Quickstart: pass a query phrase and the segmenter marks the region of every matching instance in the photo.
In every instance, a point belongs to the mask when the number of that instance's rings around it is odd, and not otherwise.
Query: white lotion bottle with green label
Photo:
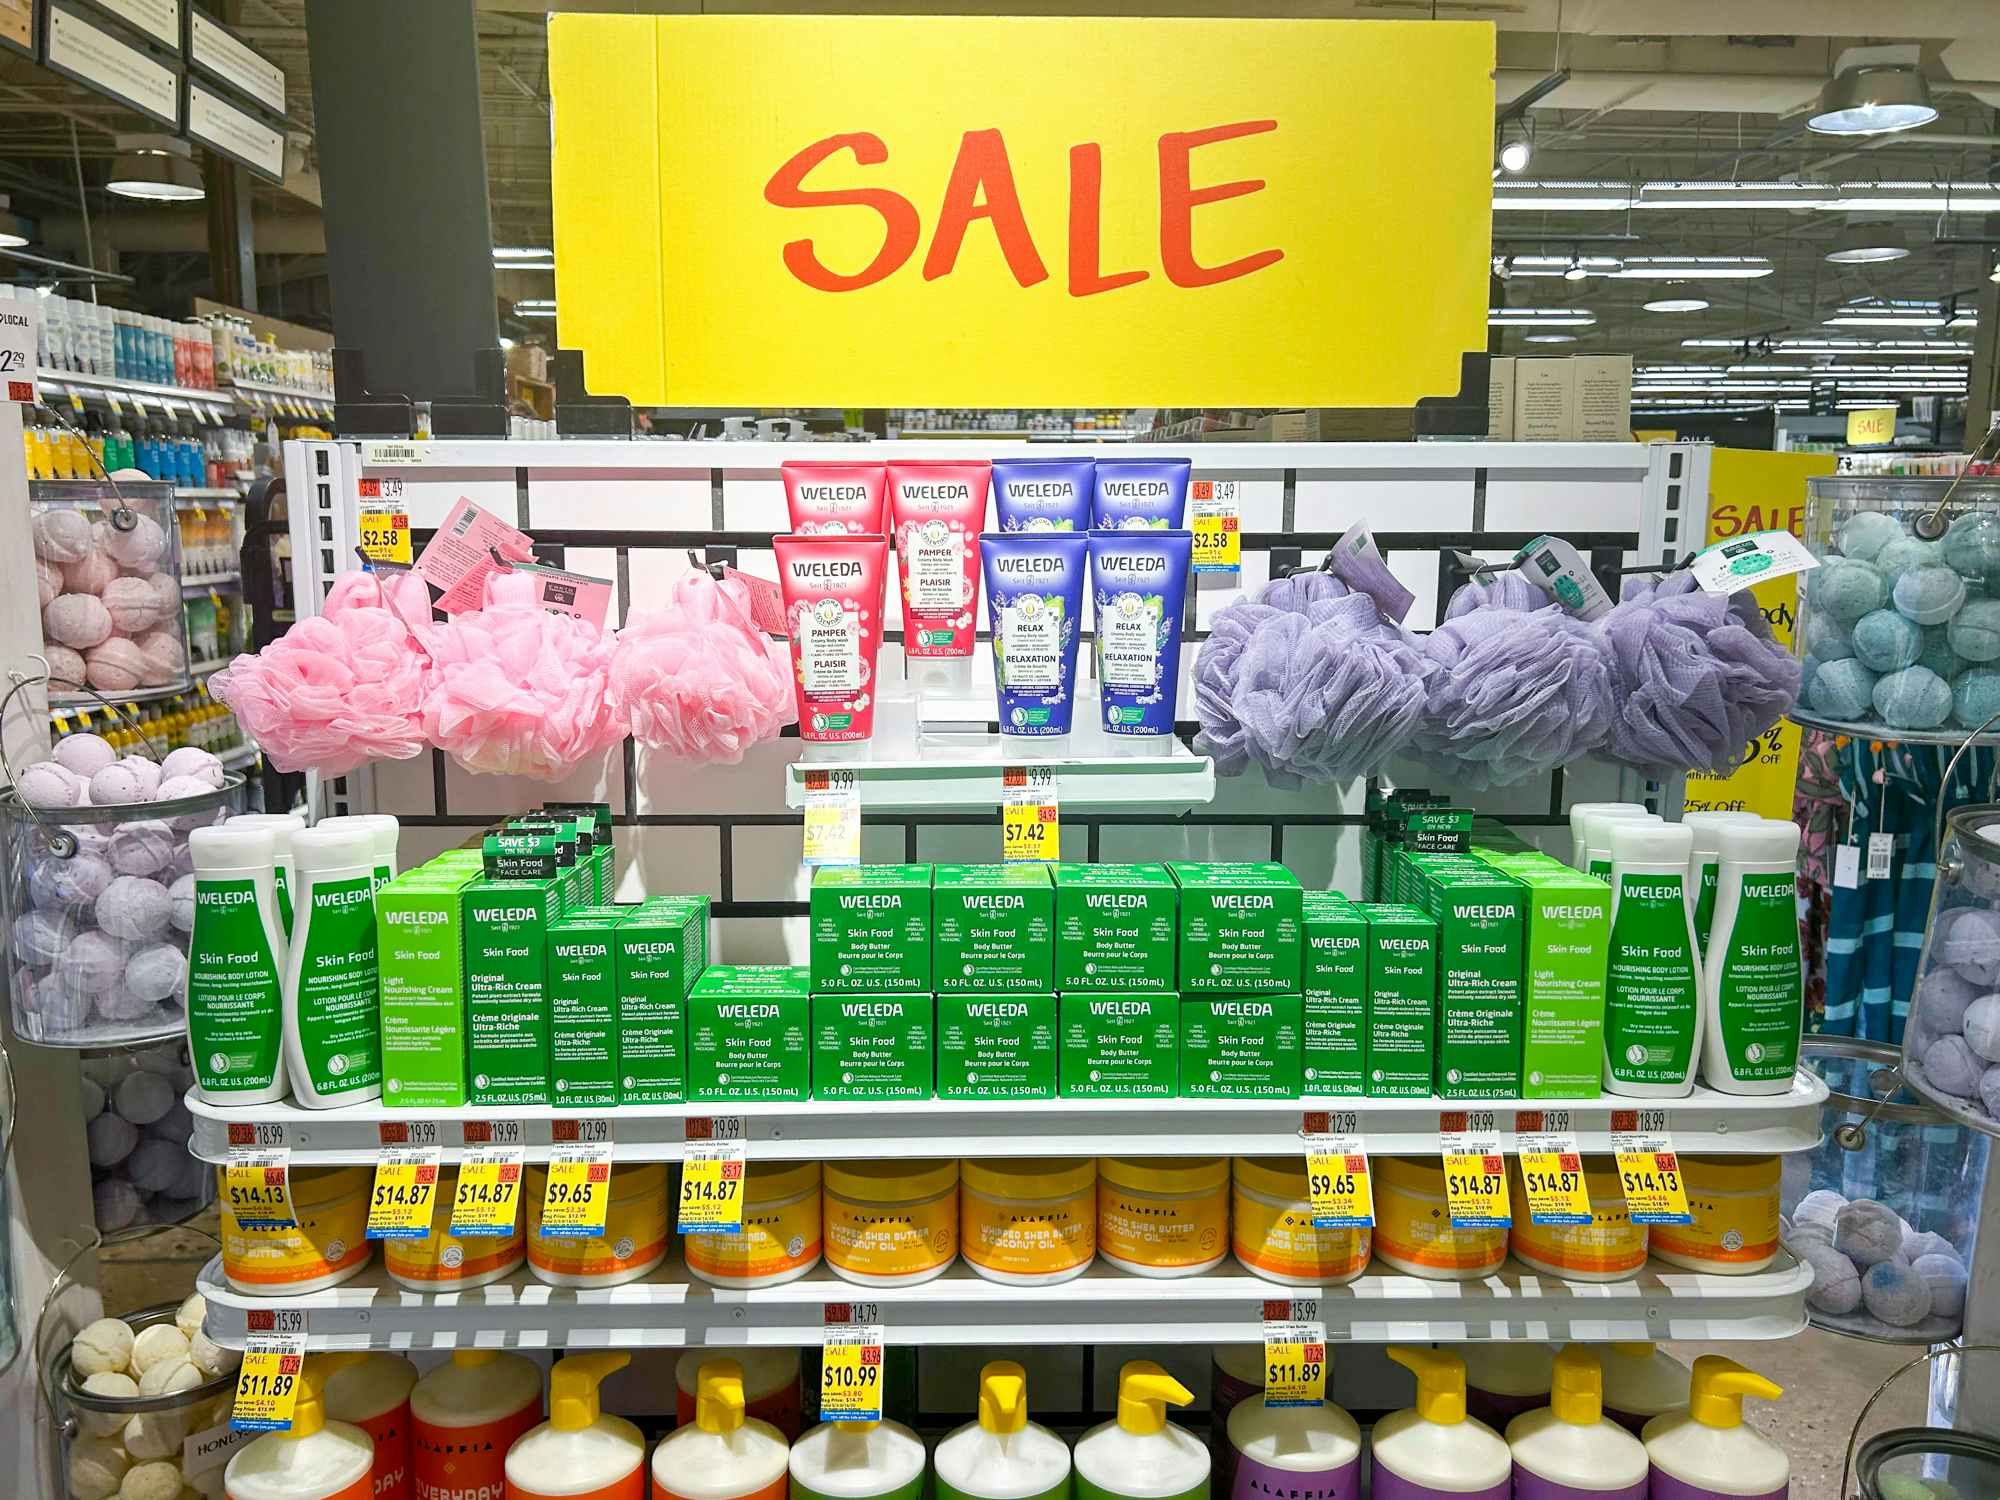
[[[1700,1057],[1704,1017],[1704,974],[1693,929],[1690,884],[1692,833],[1684,824],[1618,823],[1610,828],[1612,906],[1604,1027],[1604,1088],[1624,1097],[1669,1098],[1690,1095]]]
[[[1636,811],[1615,808],[1585,813],[1583,821],[1584,856],[1579,868],[1597,878],[1609,881],[1612,859],[1610,836],[1612,828],[1621,823],[1630,822],[1658,824],[1663,821],[1658,814],[1642,810]]]
[[[263,1104],[285,1098],[289,1088],[284,1052],[286,943],[278,915],[274,876],[275,842],[271,831],[233,821],[192,831],[188,840],[195,884],[195,909],[190,941],[186,1005],[190,1050],[199,1096],[211,1103],[227,1105]]]
[[[297,876],[293,932],[285,988],[285,1059],[296,1103],[308,1108],[333,1108],[380,1097],[382,1090],[377,949],[374,897],[377,848],[373,830],[345,821],[301,830],[292,840]]]
[[[1710,1088],[1733,1095],[1773,1095],[1790,1091],[1798,1060],[1802,1025],[1803,975],[1798,934],[1796,866],[1800,835],[1795,823],[1773,820],[1725,826],[1721,832],[1716,911],[1705,976],[1707,1012],[1703,1036],[1701,1076]]]
[[[1720,829],[1731,824],[1755,824],[1763,821],[1757,814],[1739,811],[1691,811],[1683,814],[1680,821],[1691,830],[1693,842],[1690,876],[1694,900],[1694,921],[1697,941],[1705,960],[1710,945],[1718,877]]]
[[[375,852],[374,882],[378,887],[397,876],[400,829],[399,821],[390,814],[352,814],[325,819],[317,826],[324,827],[361,828],[370,832]]]
[[[1585,831],[1585,816],[1592,813],[1617,813],[1621,812],[1645,815],[1648,811],[1642,804],[1626,802],[1583,802],[1572,804],[1568,811],[1572,841],[1570,865],[1580,871],[1587,868],[1587,849]]]
[[[280,952],[287,952],[293,921],[292,894],[297,884],[292,848],[293,837],[307,826],[304,818],[296,814],[243,814],[229,820],[231,826],[264,828],[272,833],[275,847],[274,873],[278,914],[286,945]]]

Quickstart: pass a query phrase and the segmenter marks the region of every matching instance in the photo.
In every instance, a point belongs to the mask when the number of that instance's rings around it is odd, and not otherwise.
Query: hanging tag
[[[1328,555],[1324,565],[1351,588],[1370,597],[1386,620],[1399,623],[1406,617],[1416,598],[1390,571],[1365,522],[1357,522],[1350,526]]]
[[[1512,1219],[1496,1112],[1489,1110],[1440,1112],[1439,1125],[1450,1222],[1454,1228],[1510,1228]]]
[[[1869,881],[1890,879],[1895,840],[1893,835],[1886,833],[1871,833],[1867,845],[1866,877]]]
[[[511,1237],[515,1226],[525,1153],[519,1145],[469,1147],[460,1160],[449,1230],[453,1238]]]
[[[1195,480],[1190,485],[1189,514],[1193,534],[1192,571],[1198,573],[1238,573],[1241,567],[1241,545],[1239,483],[1233,480]]]
[[[1551,1110],[1520,1110],[1515,1113],[1516,1150],[1532,1224],[1587,1225],[1593,1218],[1571,1113],[1568,1109]]]
[[[396,1147],[383,1151],[378,1158],[365,1233],[367,1239],[425,1239],[431,1232],[441,1151],[436,1145]]]
[[[239,1149],[232,1146],[224,1170],[224,1196],[240,1227],[248,1229],[287,1229],[297,1227],[289,1185],[289,1147]]]
[[[1060,836],[1056,778],[1054,768],[1046,766],[1007,766],[1003,773],[1003,862],[1054,861],[1059,859]]]
[[[852,770],[809,770],[806,774],[804,813],[803,864],[810,867],[860,864],[861,821],[858,782]]]
[[[684,1235],[741,1233],[743,1216],[747,1147],[742,1117],[712,1117],[687,1120],[677,1229]]]
[[[1714,594],[1727,595],[1763,582],[1816,568],[1821,565],[1800,539],[1785,531],[1767,531],[1731,538],[1703,549],[1687,565],[1702,590]]]
[[[137,393],[133,393],[130,398],[136,415],[143,417],[150,415],[150,410],[145,398]]]
[[[555,1131],[570,1136],[570,1143],[553,1146],[547,1173],[540,1231],[544,1236],[563,1238],[602,1238],[606,1221],[612,1153],[608,1120],[555,1121]],[[588,1139],[583,1130],[585,1126],[602,1127],[602,1139]]]
[[[413,557],[408,512],[400,506],[363,508],[359,514],[359,544],[363,552],[373,561],[410,565]]]
[[[825,1306],[822,1349],[820,1414],[823,1421],[881,1421],[882,1414],[883,1333],[878,1303],[863,1303],[830,1303]]]
[[[1834,862],[1833,886],[1843,889],[1859,889],[1861,873],[1861,851],[1858,846],[1845,843],[1836,846]]]
[[[80,414],[84,412],[85,408],[83,397],[79,393],[72,391],[69,395],[69,400],[74,411]]]
[[[1322,1407],[1325,1403],[1326,1368],[1325,1329],[1318,1298],[1300,1298],[1288,1300],[1268,1300],[1262,1303],[1266,1405],[1272,1407]]]
[[[294,1417],[307,1338],[306,1317],[303,1309],[252,1309],[247,1315],[248,1333],[235,1391],[229,1427],[238,1432],[290,1431]]]
[[[1613,1111],[1611,1127],[1612,1142],[1627,1206],[1633,1224],[1687,1224],[1692,1222],[1664,1109]]]
[[[1304,1113],[1302,1131],[1307,1159],[1308,1181],[1313,1226],[1317,1229],[1371,1227],[1374,1222],[1371,1180],[1367,1155],[1355,1111]]]

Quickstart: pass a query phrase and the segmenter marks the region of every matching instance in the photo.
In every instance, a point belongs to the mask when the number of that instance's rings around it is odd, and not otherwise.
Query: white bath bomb
[[[135,525],[129,530],[120,530],[113,524],[107,524],[94,536],[97,542],[121,567],[134,572],[149,572],[160,560],[166,551],[167,539],[163,528],[148,515],[134,513]]]
[[[171,925],[180,933],[191,933],[195,923],[196,899],[196,880],[192,873],[177,877],[168,889],[172,905]]]
[[[68,735],[58,742],[53,752],[55,760],[73,773],[86,779],[118,760],[119,756],[109,742],[99,735],[81,732]]]
[[[134,1023],[145,1019],[162,1010],[164,1002],[142,999],[131,992],[121,980],[90,996],[92,1012],[105,1021],[120,1024]]]
[[[181,841],[167,822],[156,818],[119,825],[110,838],[108,857],[114,870],[124,875],[153,875],[167,869],[176,857]]]
[[[119,806],[151,800],[146,781],[136,769],[132,757],[105,767],[93,774],[89,781],[89,794],[92,805],[104,807]]]
[[[1902,1240],[1902,1222],[1891,1208],[1875,1200],[1862,1199],[1851,1202],[1838,1213],[1835,1227],[1834,1248],[1849,1258],[1863,1271],[1876,1264],[1897,1260]]]
[[[79,1091],[83,1117],[87,1122],[103,1112],[107,1105],[108,1099],[105,1089],[89,1076],[79,1076]]]
[[[100,1168],[109,1168],[121,1162],[132,1152],[138,1141],[138,1129],[129,1122],[114,1114],[104,1113],[91,1120],[86,1127],[88,1153],[92,1166]]]
[[[42,655],[47,662],[52,691],[73,693],[86,683],[87,669],[83,656],[71,648],[44,640]]]
[[[129,1375],[117,1372],[100,1372],[86,1377],[81,1383],[81,1388],[86,1394],[113,1399],[130,1399],[138,1397],[138,1387]],[[85,1438],[102,1438],[118,1432],[127,1420],[119,1414],[90,1411],[79,1406],[76,1411],[79,1430]]]
[[[205,795],[217,789],[205,777],[189,775],[163,779],[154,795],[154,800],[164,802]],[[199,816],[206,822],[208,814],[204,813]]]
[[[1932,1312],[1931,1292],[1927,1280],[1911,1268],[1894,1261],[1885,1261],[1869,1267],[1862,1279],[1863,1304],[1868,1312],[1880,1321],[1898,1327],[1908,1327],[1920,1322]]]
[[[1974,1001],[1965,1011],[1962,1020],[1963,1034],[1972,1051],[1988,1062],[2000,1061],[2000,994],[1988,994]]]
[[[208,1337],[204,1331],[197,1329],[191,1339],[191,1358],[204,1377],[211,1379],[236,1369],[240,1364],[242,1356],[240,1351],[223,1347]]]
[[[94,595],[65,593],[49,603],[42,612],[44,636],[48,639],[77,651],[86,651],[110,638],[113,628],[111,617],[102,601]]]
[[[161,621],[159,598],[149,580],[143,577],[121,577],[111,581],[99,591],[101,599],[110,617],[115,630],[127,636],[135,636],[150,630]]]
[[[118,1500],[178,1500],[182,1490],[182,1478],[179,1464],[169,1461],[159,1460],[135,1464],[124,1475],[117,1492]]]
[[[164,1361],[187,1361],[190,1342],[174,1323],[157,1323],[139,1331],[135,1336],[130,1365],[131,1371],[141,1379],[142,1393],[145,1389],[144,1376],[153,1366]]]
[[[1808,1243],[1819,1243],[1831,1248],[1833,1244],[1834,1232],[1832,1224],[1823,1220],[1795,1221],[1788,1232],[1781,1234],[1781,1240],[1797,1253],[1800,1247]]]
[[[1917,1259],[1925,1255],[1942,1254],[1958,1257],[1958,1250],[1947,1238],[1937,1233],[1912,1229],[1903,1239],[1900,1258],[1906,1263],[1914,1264]]]
[[[142,1070],[129,1074],[114,1090],[113,1106],[119,1116],[138,1126],[148,1125],[162,1118],[172,1106],[175,1096],[172,1082],[163,1075]]]
[[[85,931],[75,934],[57,962],[56,974],[72,992],[87,995],[108,988],[122,978],[123,970],[129,956],[129,947],[124,941],[100,931]],[[99,898],[98,909],[102,920],[103,898]],[[107,887],[107,895],[116,887]]]
[[[28,1009],[43,1021],[45,1035],[67,1035],[77,1033],[83,1029],[89,1014],[89,994],[78,989],[59,973],[49,975],[37,981],[27,996]]]
[[[1917,1257],[1911,1266],[1911,1271],[1925,1282],[1929,1290],[1931,1310],[1934,1315],[1956,1318],[1963,1314],[1968,1269],[1955,1254],[1937,1253]]]
[[[121,1433],[121,1441],[129,1457],[138,1462],[144,1462],[177,1459],[187,1433],[184,1418],[174,1410],[134,1414],[124,1426]],[[177,1488],[173,1493],[177,1500],[179,1492]]]
[[[187,957],[170,942],[160,942],[138,949],[128,961],[124,977],[124,987],[139,1001],[148,1004],[178,1001],[184,992],[188,973]],[[171,1100],[172,1086],[161,1078],[161,1082]],[[141,1076],[158,1079],[158,1075],[147,1074]],[[136,1118],[134,1123],[150,1123]]]
[[[35,515],[32,525],[33,550],[36,557],[52,563],[60,564],[81,561],[92,549],[95,542],[91,521],[79,511],[67,509],[55,509]]]
[[[172,900],[165,885],[158,880],[142,876],[122,875],[114,878],[97,900],[94,910],[99,927],[113,937],[135,943],[155,942],[164,937],[171,925]]]
[[[1849,1314],[1862,1302],[1861,1276],[1851,1261],[1824,1242],[1813,1240],[1802,1244],[1791,1242],[1792,1251],[1807,1263],[1813,1274],[1813,1285],[1807,1296],[1808,1304],[1815,1309],[1832,1314]]]
[[[68,1475],[70,1500],[109,1500],[117,1494],[130,1466],[124,1451],[114,1443],[103,1439],[93,1439],[74,1444],[69,1456]]]
[[[70,1352],[72,1369],[85,1376],[103,1373],[128,1374],[136,1336],[129,1325],[116,1318],[101,1318],[87,1325],[73,1337]]]
[[[195,1334],[205,1326],[206,1306],[205,1299],[200,1293],[193,1293],[186,1297],[175,1313],[174,1324],[192,1344]]]
[[[64,574],[60,565],[38,558],[35,561],[38,595],[38,609],[45,607],[64,590]]]
[[[17,957],[32,965],[47,967],[57,962],[77,929],[75,921],[57,911],[37,910],[25,913],[15,919],[12,929],[14,950]]]
[[[54,762],[36,762],[22,771],[16,784],[22,800],[35,808],[65,808],[78,806],[85,792],[85,782]]]
[[[183,746],[170,752],[159,765],[163,780],[178,777],[199,777],[211,789],[218,789],[223,785],[226,773],[220,760],[213,754],[197,747]]]
[[[1989,988],[2000,981],[2000,913],[1974,907],[1960,907],[1941,914],[1933,928],[1938,960],[1956,970],[1970,981]]]
[[[92,906],[111,882],[113,873],[107,861],[98,856],[78,853],[67,858],[48,854],[35,858],[29,866],[28,885],[31,899],[35,908],[73,913]]]
[[[118,577],[118,567],[108,554],[94,545],[82,559],[60,566],[63,591],[72,593],[102,595],[107,585]]]

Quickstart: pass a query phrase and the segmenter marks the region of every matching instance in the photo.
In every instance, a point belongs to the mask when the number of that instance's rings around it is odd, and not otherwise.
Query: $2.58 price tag
[[[1274,1407],[1325,1405],[1326,1372],[1325,1330],[1318,1298],[1267,1301],[1263,1304],[1264,1326],[1265,1405]]]
[[[291,1199],[289,1179],[289,1147],[255,1149],[230,1149],[224,1171],[224,1196],[239,1226],[248,1229],[283,1229],[295,1227],[297,1222]]]
[[[1231,480],[1198,480],[1191,483],[1188,512],[1193,535],[1191,569],[1195,573],[1238,573],[1241,567],[1240,490],[1238,482]]]
[[[803,863],[810,867],[860,864],[861,822],[859,790],[855,774],[850,770],[811,770],[806,772]]]
[[[1613,1149],[1630,1218],[1634,1224],[1687,1224],[1693,1222],[1663,1109],[1613,1111],[1611,1130]]]
[[[541,1235],[558,1238],[600,1238],[604,1235],[609,1195],[609,1181],[613,1148],[609,1141],[553,1146],[548,1168],[540,1229]]]
[[[878,1304],[871,1303],[829,1303],[825,1307],[821,1369],[821,1418],[826,1421],[880,1421],[882,1414],[883,1337]]]
[[[468,1147],[459,1164],[449,1232],[454,1238],[503,1237],[512,1235],[517,1214],[525,1150],[519,1146],[493,1146]]]
[[[1026,767],[1010,766],[1003,770],[1003,862],[1059,860],[1060,834],[1058,798],[1054,768],[1043,766]]]
[[[437,1146],[412,1146],[384,1150],[378,1160],[366,1229],[367,1239],[422,1239],[430,1236],[441,1152]]]
[[[1515,1112],[1515,1128],[1518,1160],[1531,1220],[1534,1224],[1583,1225],[1591,1222],[1592,1213],[1571,1114],[1569,1110],[1524,1110]]]
[[[1440,1112],[1440,1132],[1449,1216],[1453,1228],[1510,1228],[1512,1219],[1504,1159],[1501,1153],[1497,1116],[1492,1110]]]
[[[714,1133],[712,1120],[708,1137],[689,1141],[684,1150],[677,1226],[682,1235],[736,1233],[742,1229],[747,1149],[738,1123],[736,1130]]]
[[[237,1432],[289,1431],[293,1423],[306,1344],[305,1314],[299,1309],[259,1310],[248,1313],[249,1326],[229,1424]]]
[[[389,508],[365,508],[359,514],[359,541],[362,551],[372,560],[408,565],[412,562],[412,547],[408,513],[399,507]]]
[[[1359,1134],[1357,1115],[1350,1111],[1305,1113],[1303,1127],[1313,1227],[1320,1229],[1370,1227],[1374,1221],[1371,1177],[1364,1143]]]

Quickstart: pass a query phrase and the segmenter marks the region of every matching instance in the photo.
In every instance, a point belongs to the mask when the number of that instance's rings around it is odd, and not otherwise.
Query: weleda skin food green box
[[[1303,896],[1303,1032],[1302,1091],[1306,1094],[1358,1095],[1362,1092],[1367,990],[1366,920],[1359,909],[1340,893],[1308,891]]]
[[[613,935],[628,908],[585,907],[567,913],[550,928],[548,947],[548,988],[551,1022],[551,1104],[557,1107],[616,1106],[619,1078],[617,1000]]]
[[[1299,995],[1256,994],[1235,996],[1187,996],[1181,1002],[1180,1092],[1183,1097],[1296,1098],[1300,1095],[1302,1056],[1302,1001]]]
[[[811,999],[813,1097],[832,1100],[927,1099],[933,1095],[934,1003],[930,995],[834,995],[817,995]]]
[[[1167,867],[1179,888],[1178,985],[1182,993],[1299,993],[1302,968],[1302,889],[1296,875],[1277,862],[1223,863],[1170,862]]]
[[[557,880],[481,880],[464,886],[467,1033],[472,1105],[548,1104],[551,1099],[551,1018],[547,983],[549,930],[562,910]]]
[[[1054,891],[1046,864],[1029,861],[990,865],[942,864],[935,866],[932,890],[933,982],[942,993],[1045,993],[1053,987]]]
[[[1428,915],[1413,907],[1365,902],[1359,907],[1368,924],[1368,959],[1369,991],[1363,1091],[1367,1097],[1426,1096],[1432,1094],[1435,1057],[1437,974],[1437,927]]]
[[[815,873],[809,899],[811,985],[813,993],[931,992],[932,987],[932,866],[925,864],[820,867]]]
[[[1163,864],[1058,863],[1051,868],[1055,901],[1054,987],[1058,992],[1126,990],[1160,992],[1175,988],[1175,925],[1179,891]]]
[[[1071,991],[1059,999],[1059,1093],[1064,1097],[1172,1097],[1177,1093],[1179,1074],[1179,997],[1171,992],[1150,993]]]
[[[688,1099],[698,1102],[741,1100],[803,1100],[809,1097],[811,1081],[808,970],[793,966],[710,966],[701,973],[688,997]]]
[[[1033,994],[968,995],[940,994],[936,1001],[936,1094],[944,1099],[1055,1098],[1057,1091],[1057,997],[1052,993]]]
[[[686,995],[706,965],[708,906],[705,896],[658,897],[641,904],[620,925],[616,935],[621,1105],[679,1103],[686,1098],[687,1076]]]

